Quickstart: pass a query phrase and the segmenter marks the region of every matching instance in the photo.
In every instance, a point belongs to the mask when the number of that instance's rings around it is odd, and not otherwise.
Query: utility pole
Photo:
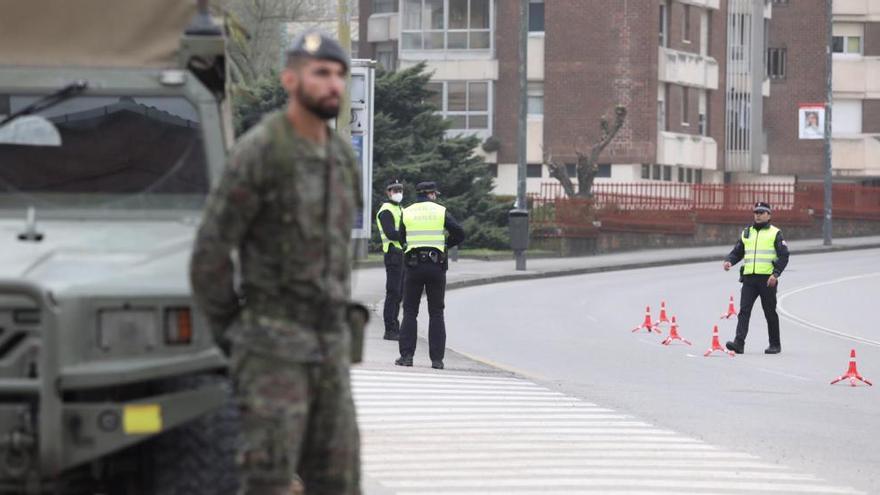
[[[351,36],[350,31],[351,21],[350,0],[337,0],[337,30],[339,43],[349,56],[352,59],[351,48]],[[337,119],[337,131],[346,143],[351,141],[351,98],[350,94],[351,76],[349,71],[346,76],[346,91],[342,98]]]
[[[832,167],[831,132],[833,87],[832,71],[833,57],[832,53],[833,31],[833,0],[826,0],[826,92],[824,138],[824,193],[823,232],[823,245],[832,246]]]
[[[519,8],[520,20],[518,69],[519,89],[519,103],[517,145],[517,197],[515,207],[509,214],[509,221],[511,244],[516,262],[516,271],[526,271],[526,252],[528,245],[528,207],[526,198],[527,154],[527,77],[528,19],[529,0],[520,0]]]

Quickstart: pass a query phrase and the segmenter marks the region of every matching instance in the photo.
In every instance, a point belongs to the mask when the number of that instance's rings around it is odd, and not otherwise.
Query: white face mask
[[[392,193],[391,197],[390,197],[392,201],[396,203],[400,203],[402,201],[403,197],[403,193],[401,192],[395,192],[397,193]]]

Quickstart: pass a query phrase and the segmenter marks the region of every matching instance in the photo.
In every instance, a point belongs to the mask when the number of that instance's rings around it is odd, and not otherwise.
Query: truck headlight
[[[101,348],[105,350],[124,351],[137,351],[147,348],[152,348],[156,346],[158,338],[158,327],[156,310],[147,308],[133,308],[131,309],[105,309],[99,310],[98,341]]]
[[[193,335],[192,318],[190,308],[186,307],[178,307],[174,308],[166,308],[164,314],[164,331],[166,343],[170,345],[185,345],[191,343]]]

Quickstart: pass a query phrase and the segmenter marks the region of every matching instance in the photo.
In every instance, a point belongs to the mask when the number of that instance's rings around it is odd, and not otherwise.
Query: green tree
[[[430,79],[423,63],[410,68],[394,72],[383,72],[378,75],[375,88],[374,151],[374,184],[373,203],[375,211],[386,200],[384,187],[390,180],[399,179],[405,183],[406,192],[405,205],[415,199],[415,183],[429,180],[437,182],[441,193],[441,201],[464,226],[467,236],[464,247],[507,248],[509,244],[506,215],[511,205],[492,196],[493,180],[483,159],[473,151],[481,143],[475,136],[446,137],[447,124],[429,101],[432,94],[427,85]]]
[[[270,112],[283,107],[287,101],[287,96],[280,84],[278,75],[273,72],[267,76],[260,79],[251,84],[241,84],[234,87],[232,95],[234,124],[236,135],[240,135],[259,121],[263,115]]]

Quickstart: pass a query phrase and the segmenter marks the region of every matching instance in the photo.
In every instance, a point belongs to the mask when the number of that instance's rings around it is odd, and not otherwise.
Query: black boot
[[[401,366],[412,367],[413,365],[413,357],[411,356],[401,356],[395,361],[395,365]]]
[[[744,354],[744,343],[738,343],[735,341],[727,341],[726,344],[726,348],[731,351],[735,352],[737,354]]]
[[[399,331],[393,330],[386,330],[383,337],[384,340],[394,341],[398,341],[399,339]]]
[[[435,360],[433,361],[432,362],[432,368],[440,370],[444,369],[444,364],[442,360]]]
[[[771,344],[768,348],[765,349],[765,354],[777,354],[781,353],[781,345],[777,344],[775,345]]]

